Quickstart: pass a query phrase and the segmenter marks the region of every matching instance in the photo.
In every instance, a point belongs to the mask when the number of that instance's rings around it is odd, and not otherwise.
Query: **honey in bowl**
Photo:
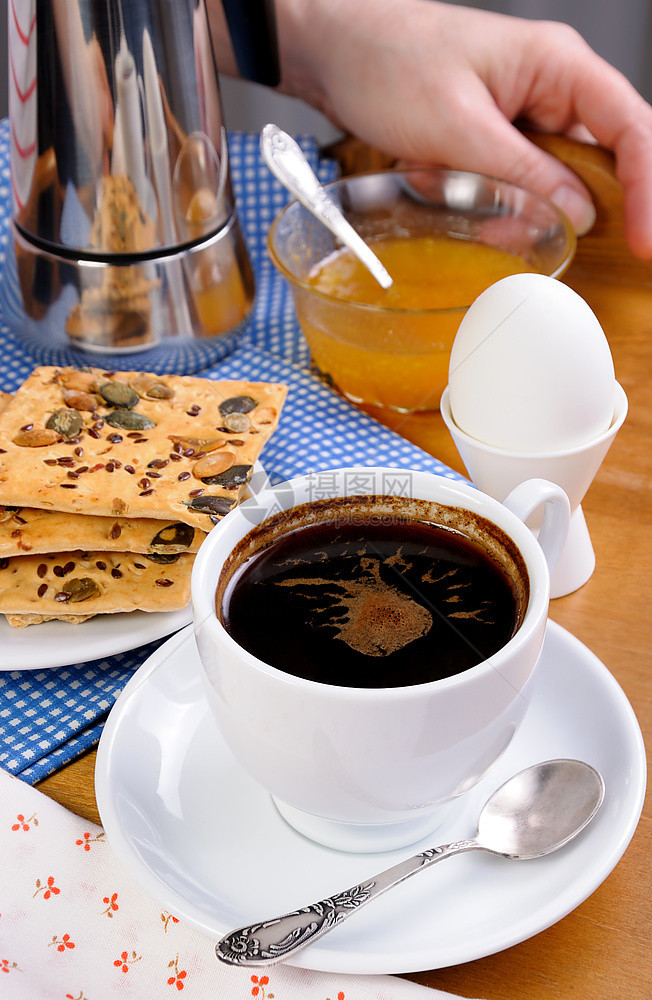
[[[437,168],[387,170],[344,177],[325,186],[353,227],[379,256],[395,282],[385,293],[348,252],[340,249],[333,235],[299,201],[291,202],[276,216],[269,233],[268,246],[272,262],[290,283],[296,314],[316,366],[345,396],[369,409],[375,407],[402,412],[437,410],[448,376],[450,350],[462,317],[481,292],[498,280],[515,273],[534,272],[558,278],[569,266],[576,248],[575,234],[567,218],[548,199],[506,182],[475,173]]]
[[[369,241],[370,246],[393,277],[393,285],[384,290],[363,264],[346,248],[337,251],[314,267],[306,282],[321,292],[350,301],[396,309],[447,309],[467,306],[490,284],[511,273],[532,270],[527,263],[513,254],[485,244],[429,235],[405,237],[384,237]]]
[[[337,250],[314,266],[304,280],[306,285],[324,297],[295,290],[296,312],[315,364],[351,401],[408,411],[435,409],[447,380],[450,348],[464,312],[483,290],[507,275],[535,270],[524,258],[487,244],[444,236],[414,235],[377,238],[368,242],[394,279],[391,288],[384,290],[348,249]]]

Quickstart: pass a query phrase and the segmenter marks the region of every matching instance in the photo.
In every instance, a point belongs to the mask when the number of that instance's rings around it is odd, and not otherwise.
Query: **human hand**
[[[315,105],[342,128],[380,150],[411,163],[428,163],[492,174],[544,194],[565,211],[579,234],[588,231],[596,216],[588,190],[568,167],[532,143],[512,123],[519,120],[546,132],[571,133],[584,130],[616,155],[616,174],[624,189],[624,228],[632,252],[643,258],[652,258],[652,109],[618,71],[602,60],[570,26],[551,22],[537,22],[424,0],[277,0],[283,74],[282,89]]]

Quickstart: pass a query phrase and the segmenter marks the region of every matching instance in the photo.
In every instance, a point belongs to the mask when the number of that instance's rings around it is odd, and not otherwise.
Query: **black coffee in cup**
[[[514,543],[496,525],[465,510],[407,498],[358,496],[313,502],[273,516],[249,532],[236,547],[223,569],[216,595],[217,616],[237,643],[261,660],[285,672],[322,683],[364,688],[380,688],[419,684],[456,675],[493,655],[515,634],[524,616],[529,590],[528,572]]]

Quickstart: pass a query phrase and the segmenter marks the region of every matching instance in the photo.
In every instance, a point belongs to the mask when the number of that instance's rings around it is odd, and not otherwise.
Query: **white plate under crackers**
[[[118,654],[172,634],[192,621],[192,612],[189,604],[185,608],[170,612],[150,612],[136,611],[125,613],[98,615],[80,624],[73,624],[62,621],[53,621],[17,629],[9,625],[4,616],[0,616],[0,671],[44,669],[82,663]]]

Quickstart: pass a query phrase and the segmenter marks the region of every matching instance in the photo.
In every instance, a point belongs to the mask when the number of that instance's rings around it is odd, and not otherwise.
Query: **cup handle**
[[[524,522],[540,505],[545,504],[542,524],[537,537],[551,573],[555,566],[567,539],[570,523],[570,502],[565,492],[558,486],[544,479],[530,479],[520,484],[512,490],[502,504]]]

